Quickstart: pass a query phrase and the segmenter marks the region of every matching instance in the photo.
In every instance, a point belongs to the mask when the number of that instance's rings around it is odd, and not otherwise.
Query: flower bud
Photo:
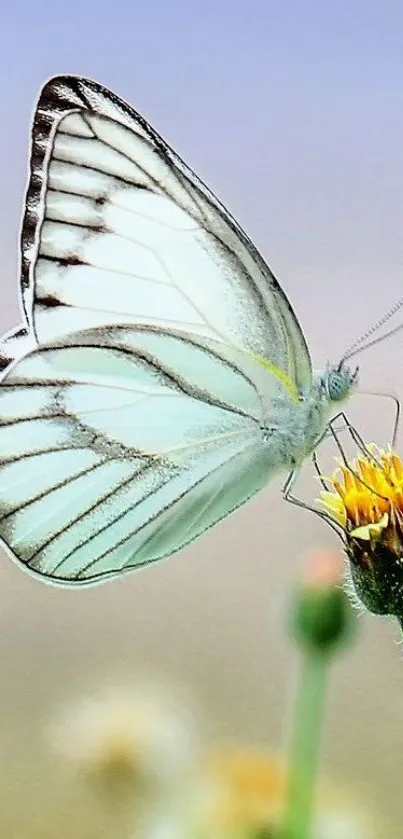
[[[346,594],[341,587],[342,571],[341,561],[338,554],[324,551],[312,559],[306,577],[295,598],[294,608],[292,614],[292,634],[300,644],[306,648],[320,652],[328,652],[333,647],[346,641],[350,634],[352,627],[353,617],[351,607]]]

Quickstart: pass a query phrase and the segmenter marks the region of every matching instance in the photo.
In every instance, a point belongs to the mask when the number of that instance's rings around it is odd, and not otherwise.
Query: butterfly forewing
[[[289,374],[301,390],[310,386],[311,367],[305,341],[287,300],[271,272],[244,233],[219,202],[141,116],[114,95],[93,82],[72,77],[61,77],[51,80],[42,91],[35,116],[32,139],[31,172],[22,237],[22,284],[26,311],[40,345],[82,328],[113,323],[146,323],[218,340],[261,356]]]

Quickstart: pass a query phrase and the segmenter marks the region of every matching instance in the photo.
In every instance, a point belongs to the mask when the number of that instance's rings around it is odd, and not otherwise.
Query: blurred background
[[[20,322],[18,295],[18,235],[27,167],[29,122],[38,90],[46,78],[59,72],[86,75],[111,88],[136,107],[212,188],[245,228],[281,282],[301,321],[316,367],[338,356],[403,294],[403,8],[400,2],[252,2],[121,2],[100,4],[90,0],[16,2],[2,11],[0,40],[1,328],[3,332]],[[336,536],[319,519],[282,502],[279,482],[167,563],[99,587],[80,591],[58,590],[31,579],[5,559],[0,566],[0,834],[11,838],[40,837],[63,836],[101,837],[111,814],[99,808],[93,788],[85,803],[67,768],[76,758],[66,757],[52,726],[61,708],[75,708],[74,702],[110,689],[118,693],[152,682],[175,686],[204,744],[233,744],[280,752],[287,735],[296,656],[286,631],[289,596],[313,548],[337,546]],[[387,836],[400,838],[403,813],[403,665],[397,625],[363,614],[355,647],[334,666],[326,712],[323,771],[340,788],[389,824]],[[360,359],[362,389],[403,393],[403,333],[367,352]],[[387,444],[393,417],[387,400],[357,396],[349,414],[364,438]]]

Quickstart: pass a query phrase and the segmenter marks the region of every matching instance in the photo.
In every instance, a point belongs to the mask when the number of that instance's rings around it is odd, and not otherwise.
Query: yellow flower
[[[351,581],[358,598],[372,613],[397,616],[403,627],[403,461],[395,451],[379,449],[373,443],[350,462],[340,464],[328,481],[332,487],[332,491],[323,491],[319,502],[332,521],[339,526],[350,562]]]
[[[373,445],[367,447],[367,453],[362,453],[347,465],[341,463],[329,480],[334,490],[321,492],[321,504],[333,520],[351,536],[364,540],[377,539],[390,524],[403,526],[403,463],[396,452],[378,449]]]

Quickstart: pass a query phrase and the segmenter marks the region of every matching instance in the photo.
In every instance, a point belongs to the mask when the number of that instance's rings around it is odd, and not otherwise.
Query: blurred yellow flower
[[[202,839],[250,839],[254,837],[270,837],[279,826],[284,805],[286,786],[286,766],[282,759],[256,749],[233,747],[213,750],[206,762],[205,771],[205,791],[200,816],[199,830],[196,835]],[[315,827],[312,839],[374,839],[378,836],[373,819],[368,819],[342,796],[331,790],[324,789],[319,795]]]
[[[210,782],[211,796],[208,821],[218,834],[223,836],[240,835],[274,824],[277,819],[282,805],[285,788],[285,773],[283,765],[276,758],[252,749],[231,748],[231,749],[213,752],[207,764],[207,777]]]

